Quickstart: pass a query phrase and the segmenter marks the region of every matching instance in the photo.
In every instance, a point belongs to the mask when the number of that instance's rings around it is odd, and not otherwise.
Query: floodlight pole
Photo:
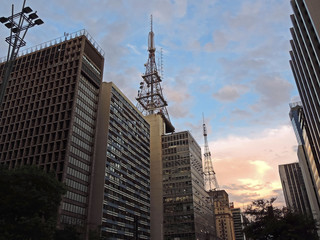
[[[26,0],[24,0],[21,12],[14,14],[14,6],[12,3],[12,11],[11,16],[7,17],[0,17],[0,22],[4,24],[8,28],[10,29],[10,36],[5,39],[5,40],[9,45],[7,56],[7,60],[5,64],[2,80],[0,92],[0,110],[2,107],[3,101],[6,89],[18,54],[20,48],[26,45],[24,39],[29,28],[34,26],[43,24],[42,20],[38,18],[37,12],[32,12],[32,9],[29,7],[25,7]]]

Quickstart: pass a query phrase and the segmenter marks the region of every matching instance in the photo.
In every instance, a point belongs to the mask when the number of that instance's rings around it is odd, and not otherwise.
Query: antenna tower
[[[207,131],[206,126],[204,120],[204,115],[203,117],[203,133],[205,145],[204,146],[204,175],[205,187],[206,191],[212,191],[217,190],[220,188],[219,187],[216,177],[212,162],[211,154],[209,149],[207,137]]]
[[[163,96],[162,89],[160,84],[162,80],[157,68],[155,57],[156,48],[155,48],[153,28],[152,19],[152,14],[151,16],[151,29],[148,36],[148,45],[149,57],[147,62],[145,65],[145,73],[146,74],[142,75],[143,80],[140,84],[140,90],[138,91],[138,95],[136,99],[138,101],[137,108],[145,115],[157,114],[161,114],[171,124],[168,112],[166,108],[167,103]]]

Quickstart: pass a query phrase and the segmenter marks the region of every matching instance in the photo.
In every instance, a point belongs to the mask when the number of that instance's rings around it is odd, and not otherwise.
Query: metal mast
[[[212,162],[211,154],[209,149],[207,137],[207,133],[206,126],[204,122],[204,116],[203,118],[203,133],[205,145],[204,146],[204,175],[205,187],[206,191],[218,190],[219,188],[219,186],[216,178],[215,173]]]
[[[29,7],[25,7],[26,0],[24,0],[21,12],[14,14],[14,5],[12,5],[12,11],[11,16],[7,17],[0,17],[0,23],[3,23],[6,27],[10,29],[10,36],[5,39],[5,40],[9,45],[7,56],[7,62],[6,62],[2,79],[0,91],[0,110],[2,105],[7,85],[12,71],[14,66],[15,60],[17,57],[20,48],[26,45],[24,39],[29,28],[30,28],[36,25],[40,25],[44,23],[38,16],[36,11],[32,12],[33,10]]]
[[[162,89],[160,84],[162,80],[157,68],[155,57],[155,52],[156,50],[154,40],[154,36],[152,22],[152,14],[151,16],[151,29],[148,36],[148,45],[149,57],[147,62],[145,65],[145,73],[146,74],[142,75],[143,80],[140,84],[140,90],[138,91],[138,95],[136,99],[138,101],[137,108],[145,115],[157,114],[161,114],[167,121],[171,126],[169,115],[167,109],[166,110],[167,103],[163,96]]]

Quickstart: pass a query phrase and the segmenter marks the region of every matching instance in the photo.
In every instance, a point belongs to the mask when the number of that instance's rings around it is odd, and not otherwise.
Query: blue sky
[[[257,198],[277,196],[280,205],[284,204],[278,173],[277,165],[297,161],[295,150],[297,144],[288,117],[289,103],[299,99],[289,64],[290,17],[291,9],[289,0],[137,0],[70,0],[66,1],[58,0],[52,1],[28,0],[27,4],[33,8],[44,21],[45,25],[33,27],[26,37],[28,47],[62,36],[66,32],[70,33],[85,28],[105,51],[105,62],[104,81],[113,81],[134,103],[147,57],[147,38],[150,27],[150,14],[153,14],[153,26],[157,51],[163,50],[163,93],[169,104],[168,109],[172,121],[177,130],[189,130],[202,147],[203,143],[202,128],[202,113],[204,113],[209,134],[208,138],[219,185],[230,194],[230,200],[240,207]],[[21,8],[22,1],[3,1],[0,11],[0,16],[9,16],[13,2],[17,10]],[[9,34],[5,26],[0,27],[0,55],[5,57],[7,47],[3,39]]]

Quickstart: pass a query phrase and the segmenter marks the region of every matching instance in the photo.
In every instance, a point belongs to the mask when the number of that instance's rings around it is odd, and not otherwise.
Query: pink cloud
[[[246,137],[238,136],[229,136],[223,139],[209,143],[211,152],[213,157],[213,163],[217,179],[221,189],[225,189],[228,192],[230,200],[240,207],[247,204],[256,199],[263,198],[278,197],[278,205],[284,206],[280,180],[278,172],[278,165],[298,161],[294,146],[297,145],[295,136],[291,126],[286,125],[273,129],[267,129],[255,136]]]

